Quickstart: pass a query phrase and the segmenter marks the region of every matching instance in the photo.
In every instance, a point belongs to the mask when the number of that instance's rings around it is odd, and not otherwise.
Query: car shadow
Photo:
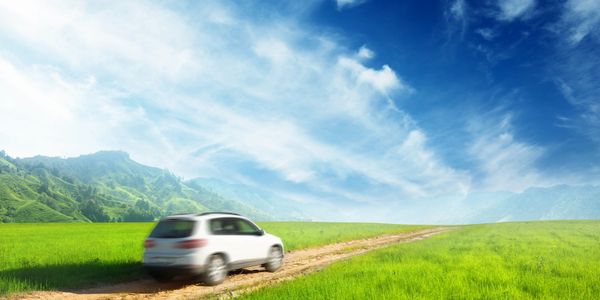
[[[236,275],[251,274],[265,272],[264,269],[259,269],[254,268],[250,269],[240,269],[234,270],[229,272],[230,275]]]
[[[146,275],[140,263],[112,263],[93,261],[87,263],[38,266],[30,266],[17,269],[0,270],[0,295],[12,290],[11,286],[21,286],[30,291],[52,290],[80,294],[106,294],[121,293],[144,294],[179,289],[189,285],[205,285],[198,276],[194,277],[177,277],[167,282],[158,282]],[[252,268],[230,271],[229,275],[258,273],[264,271]]]
[[[140,264],[135,262],[125,263],[115,263],[96,261],[85,262],[87,263],[34,266],[26,266],[16,269],[0,270],[0,284],[0,293],[4,289],[8,289],[12,286],[17,286],[24,287],[29,290],[52,290],[74,288],[84,286],[94,286],[100,284],[108,284],[116,282],[121,282],[138,278],[143,274]]]

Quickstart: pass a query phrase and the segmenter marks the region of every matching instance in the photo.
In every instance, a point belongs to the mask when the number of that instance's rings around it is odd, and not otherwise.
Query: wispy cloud
[[[578,115],[568,116],[559,116],[559,125],[565,127],[574,129],[600,146],[600,86],[597,79],[600,72],[600,55],[597,50],[600,45],[600,5],[599,1],[571,0],[564,5],[560,21],[552,27],[557,38],[567,42],[557,44],[556,49],[557,54],[549,69],[552,73],[548,75],[554,82],[566,101],[576,109]]]
[[[367,2],[369,0],[335,0],[337,7],[337,8],[341,10],[342,9],[354,7],[362,4]]]
[[[254,182],[256,176],[269,176],[271,184],[308,198],[321,197],[343,201],[379,203],[401,199],[464,192],[469,182],[469,175],[446,165],[428,145],[426,132],[419,128],[409,115],[394,104],[396,99],[409,97],[415,90],[390,65],[368,66],[375,52],[367,48],[351,49],[333,37],[312,31],[291,16],[259,19],[244,11],[216,1],[184,8],[144,2],[109,3],[100,7],[78,2],[24,2],[0,6],[0,39],[12,41],[0,51],[0,92],[5,98],[0,105],[0,110],[9,117],[0,120],[0,137],[9,153],[19,155],[72,155],[104,149],[123,149],[144,163],[169,168],[186,176],[223,176]]]
[[[498,33],[491,28],[479,28],[481,29],[477,29],[476,32],[477,33],[486,40],[490,41],[497,37]]]
[[[499,0],[497,4],[498,4],[499,12],[495,15],[498,20],[508,21],[512,21],[519,18],[523,18],[533,11],[534,7],[535,9],[536,1],[534,0]]]
[[[568,41],[572,44],[576,44],[578,43],[587,36],[592,35],[599,36],[598,32],[600,31],[600,2],[593,0],[568,0],[565,5],[561,23],[558,30],[562,32],[566,32]]]
[[[468,150],[469,154],[476,160],[480,174],[473,177],[478,181],[473,185],[482,190],[489,190],[520,191],[532,186],[541,186],[548,185],[550,181],[537,170],[536,164],[545,151],[542,147],[530,144],[524,141],[520,141],[516,138],[512,124],[513,115],[501,109],[496,109],[469,120],[468,130],[473,138]]]
[[[512,70],[537,74],[536,63],[547,60],[552,66],[544,77],[553,81],[576,113],[559,117],[558,125],[574,129],[600,145],[599,64],[597,49],[598,7],[595,1],[567,0],[554,30],[565,43],[557,43],[553,56],[537,56],[535,47],[549,40],[531,38],[537,33],[528,26],[545,26],[545,14],[537,1],[486,1],[482,4],[463,0],[448,0],[434,11],[444,12],[447,41],[416,38],[412,44],[357,35],[323,30],[305,16],[313,8],[345,10],[366,1],[336,1],[324,6],[312,1],[295,1],[279,4],[275,10],[268,2],[132,2],[25,1],[0,4],[0,142],[10,155],[25,156],[39,154],[69,156],[105,149],[125,150],[142,163],[167,168],[186,177],[218,177],[270,189],[287,198],[310,204],[316,215],[326,216],[335,210],[338,219],[373,217],[373,221],[425,220],[418,212],[429,211],[428,207],[439,206],[439,218],[446,214],[446,208],[472,191],[520,191],[527,188],[569,182],[567,170],[559,181],[544,172],[543,164],[552,151],[551,138],[526,136],[519,126],[539,100],[507,99],[505,107],[486,97],[497,90],[524,89],[529,77],[512,78]],[[509,23],[518,20],[530,20],[536,15],[536,22]],[[406,68],[400,62],[416,57]],[[501,108],[482,109],[491,102]],[[386,52],[374,47],[386,42]],[[481,70],[490,77],[478,79]],[[427,54],[415,53],[430,46]],[[571,182],[587,182],[575,177]]]
[[[67,156],[73,156],[97,151],[101,149],[144,149],[152,141],[153,147],[160,148],[164,156],[172,155],[176,157],[177,151],[169,141],[160,125],[154,122],[142,106],[123,105],[118,99],[126,96],[123,92],[98,86],[93,77],[77,79],[67,77],[55,68],[48,66],[29,66],[13,63],[0,56],[0,90],[4,98],[0,105],[0,110],[6,115],[2,119],[0,133],[4,147],[14,155],[29,156],[40,154]]]
[[[462,20],[466,18],[466,11],[467,7],[466,6],[466,2],[463,0],[454,0],[456,1],[452,2],[449,8],[449,11],[452,17],[458,20]]]
[[[588,49],[591,53],[576,51],[575,53],[569,52],[570,56],[566,57],[557,68],[561,71],[560,75],[556,77],[555,82],[560,91],[564,97],[577,111],[578,115],[568,118],[561,115],[559,125],[574,129],[600,145],[600,87],[597,83],[597,75],[600,70],[600,63],[596,59],[597,56],[592,49]]]
[[[450,40],[455,33],[458,32],[461,40],[464,39],[465,34],[468,28],[469,21],[468,12],[468,6],[465,0],[455,0],[447,3],[444,13],[447,25],[448,40]]]

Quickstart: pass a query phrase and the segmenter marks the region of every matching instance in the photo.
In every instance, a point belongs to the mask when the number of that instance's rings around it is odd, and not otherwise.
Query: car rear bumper
[[[203,274],[206,270],[205,266],[201,265],[192,265],[186,266],[172,265],[166,266],[145,264],[144,263],[143,268],[148,274],[159,274],[175,276],[190,276]]]

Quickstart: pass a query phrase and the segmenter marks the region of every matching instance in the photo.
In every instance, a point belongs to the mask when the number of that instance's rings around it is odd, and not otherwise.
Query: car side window
[[[241,219],[237,219],[238,229],[238,234],[243,235],[258,235],[260,231],[260,229],[258,228],[253,224],[245,220]]]
[[[231,218],[218,218],[209,220],[209,225],[211,233],[215,235],[234,235],[238,233],[239,229],[238,225],[235,219]]]
[[[260,229],[250,222],[246,220],[238,218],[217,218],[209,221],[209,226],[210,230],[213,235],[257,235],[260,233]]]

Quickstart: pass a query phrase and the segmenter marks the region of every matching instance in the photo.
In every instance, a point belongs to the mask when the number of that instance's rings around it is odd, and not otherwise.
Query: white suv
[[[213,213],[175,215],[161,219],[156,225],[144,243],[143,266],[152,277],[160,281],[167,281],[178,275],[203,275],[205,283],[209,285],[217,285],[225,279],[228,271],[252,266],[261,265],[265,267],[267,271],[273,272],[280,268],[283,262],[283,244],[280,238],[267,233],[247,218],[231,213]]]

